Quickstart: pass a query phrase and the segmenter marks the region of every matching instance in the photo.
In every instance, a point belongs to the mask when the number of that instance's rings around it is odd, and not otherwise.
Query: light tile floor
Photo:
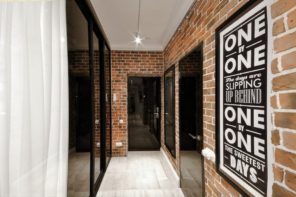
[[[99,191],[98,192],[97,197],[184,197],[184,196],[181,190],[169,177],[168,173],[164,169],[160,158],[161,156],[159,151],[144,151],[138,152],[128,152],[128,157],[113,157],[109,165],[102,183]]]

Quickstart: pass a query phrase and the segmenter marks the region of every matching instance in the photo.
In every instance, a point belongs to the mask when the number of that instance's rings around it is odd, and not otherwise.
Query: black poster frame
[[[220,102],[221,96],[222,96],[219,88],[220,86],[220,50],[220,32],[222,31],[235,22],[241,17],[248,13],[251,10],[259,4],[263,2],[265,0],[255,0],[253,1],[249,1],[231,16],[216,29],[215,34],[215,55],[216,53],[215,60],[215,95],[216,93],[215,102],[216,102],[215,109],[216,110],[215,115],[216,123],[215,121],[216,127],[215,143],[216,149],[215,147],[216,157],[216,170],[219,175],[223,178],[232,186],[243,196],[251,196],[250,192],[248,191],[240,185],[233,179],[228,176],[221,171],[219,167],[220,165],[220,157],[221,159],[220,150],[220,132],[224,132],[223,131],[220,127],[220,122],[222,117],[220,117]],[[267,157],[268,153],[268,149],[267,148],[265,154]],[[265,120],[268,121],[267,117],[265,113]],[[268,173],[267,163],[266,165],[266,170]],[[267,181],[268,180],[268,176],[267,175],[266,180]],[[264,87],[267,91],[267,87],[268,86]],[[267,37],[269,36],[267,31]],[[268,51],[268,47],[266,50]]]

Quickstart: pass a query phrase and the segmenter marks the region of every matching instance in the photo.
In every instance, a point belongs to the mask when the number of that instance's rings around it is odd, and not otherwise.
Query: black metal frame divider
[[[105,89],[106,85],[105,80],[105,58],[104,54],[105,50],[105,46],[107,46],[107,50],[109,50],[109,57],[110,83],[110,88],[112,83],[111,72],[111,51],[109,43],[103,31],[102,27],[97,18],[94,12],[89,0],[75,0],[88,22],[88,32],[89,54],[89,66],[91,85],[91,89],[94,90],[94,58],[93,33],[95,33],[98,38],[99,42],[99,47],[100,77],[99,85],[100,89],[100,112],[101,122],[100,155],[100,168],[101,172],[96,181],[95,178],[95,153],[93,149],[93,144],[95,139],[94,130],[95,126],[94,95],[95,95],[94,91],[91,91],[92,98],[91,109],[92,116],[91,133],[91,145],[90,178],[90,197],[95,197],[97,193],[103,178],[108,165],[110,161],[106,161],[106,103],[105,96],[106,92]],[[112,120],[110,120],[110,145],[112,150]],[[110,98],[110,111],[112,114],[112,101]],[[111,87],[109,90],[110,97],[111,99]],[[111,152],[111,158],[112,156],[112,151]],[[110,114],[110,119],[112,116]]]

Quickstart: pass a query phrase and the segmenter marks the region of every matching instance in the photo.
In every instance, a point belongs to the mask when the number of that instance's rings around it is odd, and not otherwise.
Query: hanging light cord
[[[139,4],[138,13],[138,29],[137,36],[139,36],[140,28],[140,12],[141,4],[141,0],[139,0]]]

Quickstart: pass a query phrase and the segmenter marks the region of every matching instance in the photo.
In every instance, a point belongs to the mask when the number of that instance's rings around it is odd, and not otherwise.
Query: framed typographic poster
[[[227,180],[244,194],[250,196],[266,196],[267,188],[267,102],[267,77],[268,33],[267,9],[262,2],[251,1],[251,3],[247,4],[216,30],[216,136],[216,163],[218,172]]]

